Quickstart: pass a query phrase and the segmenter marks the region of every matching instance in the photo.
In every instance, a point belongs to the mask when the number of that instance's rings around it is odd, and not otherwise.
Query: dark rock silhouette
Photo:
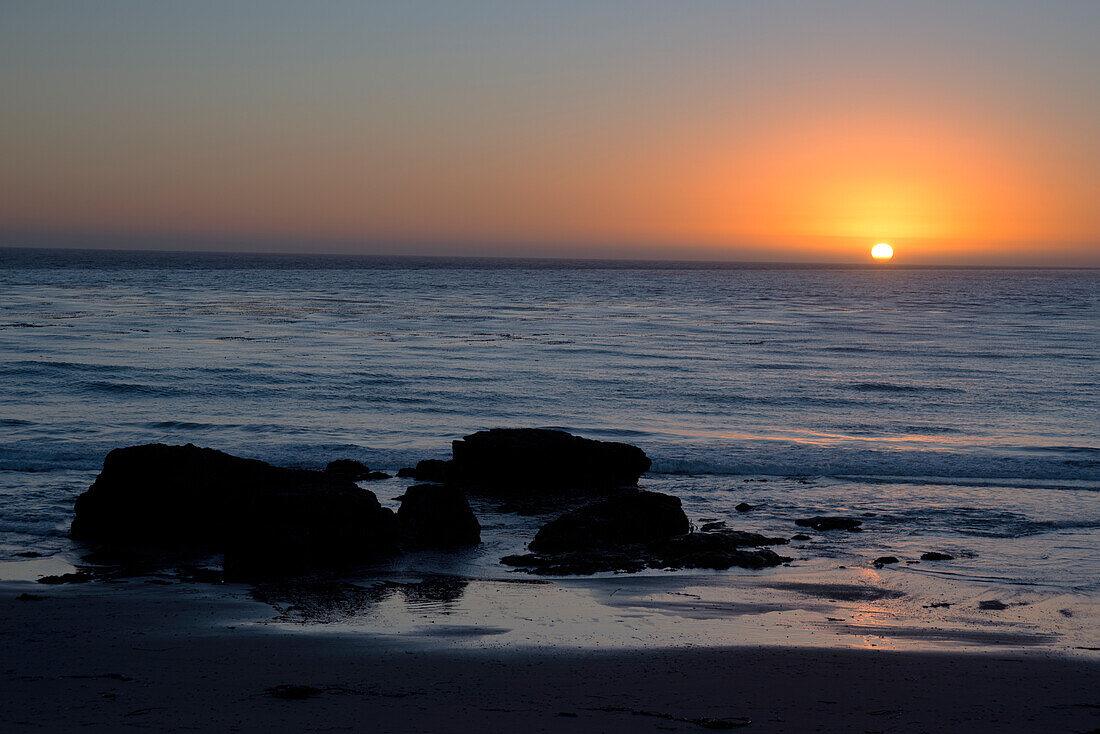
[[[609,497],[571,511],[543,526],[529,545],[533,551],[554,553],[616,547],[633,544],[644,544],[686,533],[691,529],[678,497],[654,492],[635,491]]]
[[[892,556],[884,556],[878,558],[873,562],[875,566],[881,567],[885,565],[899,563],[899,558]]]
[[[710,533],[695,533],[674,537],[653,545],[649,549],[656,563],[651,561],[650,566],[662,567],[726,569],[731,567],[760,568],[778,565],[791,559],[778,555],[770,550],[745,551],[741,548],[785,544],[789,542],[784,538],[771,538],[754,533],[738,531],[722,531]]]
[[[371,469],[361,462],[351,459],[337,459],[329,463],[324,470],[326,474],[353,481],[357,481],[365,478],[372,473]]]
[[[804,527],[810,527],[819,531],[839,530],[858,531],[861,529],[862,521],[850,517],[828,516],[818,516],[814,517],[794,520],[796,525]]]
[[[744,550],[744,548],[787,543],[785,538],[770,538],[754,533],[721,529],[714,532],[689,533],[689,525],[678,498],[658,493],[636,490],[611,496],[566,513],[541,528],[529,547],[534,553],[504,557],[501,563],[526,568],[537,574],[569,575],[588,574],[604,571],[634,572],[647,568],[706,568],[723,569],[732,567],[759,568],[777,565],[790,560],[769,550]]]
[[[397,476],[403,478],[411,478],[418,481],[444,483],[447,479],[450,462],[436,459],[420,460],[414,468],[402,468],[397,472]]]
[[[727,533],[691,533],[677,536],[646,545],[630,545],[612,549],[605,548],[555,553],[531,553],[501,558],[502,564],[520,567],[538,575],[586,575],[603,571],[636,572],[648,568],[703,568],[723,570],[733,567],[759,569],[779,565],[792,560],[766,548],[743,550],[739,542],[747,538]],[[785,540],[757,536],[753,544],[778,543]]]
[[[608,571],[631,573],[641,571],[648,567],[649,563],[641,547],[622,551],[598,550],[573,552],[554,554],[544,554],[532,553],[507,556],[501,559],[502,564],[522,568],[527,571],[540,575],[587,575]]]
[[[323,693],[322,689],[313,686],[300,684],[281,684],[265,690],[269,695],[276,698],[286,700],[302,700],[320,695]]]
[[[948,554],[937,552],[927,552],[921,555],[921,560],[931,561],[954,560],[954,557]]]
[[[736,505],[734,509],[739,512],[747,512],[755,509],[755,506],[745,502],[742,502]]]
[[[112,450],[94,484],[77,499],[71,534],[75,539],[112,546],[133,546],[177,551],[224,552],[226,572],[244,576],[278,574],[351,565],[396,547],[396,520],[392,511],[381,507],[373,493],[358,487],[350,480],[325,472],[283,468],[205,448],[153,444]]]
[[[49,585],[55,585],[77,583],[85,583],[94,580],[94,574],[84,570],[57,575],[44,576],[36,580],[39,583]]]
[[[433,484],[422,484],[409,487],[402,498],[397,515],[402,536],[408,542],[415,545],[439,547],[476,544],[480,542],[480,525],[463,493],[456,487]]]
[[[802,541],[811,540],[811,536],[801,533],[791,536],[791,540],[795,540]]]
[[[414,468],[401,469],[398,476],[427,481],[454,484],[485,495],[514,497],[527,495],[598,492],[636,486],[638,479],[650,466],[650,460],[640,448],[624,443],[597,441],[550,429],[509,429],[500,428],[474,433],[452,443],[452,460],[423,460]]]

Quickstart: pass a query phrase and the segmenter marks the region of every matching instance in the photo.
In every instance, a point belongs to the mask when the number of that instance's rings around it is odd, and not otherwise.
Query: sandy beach
[[[547,731],[689,731],[731,727],[753,732],[853,731],[858,732],[1088,732],[1100,725],[1100,664],[1094,652],[1061,653],[1042,646],[980,644],[963,651],[755,644],[711,646],[683,640],[666,646],[614,646],[603,649],[564,644],[493,645],[500,632],[436,614],[439,630],[404,633],[298,621],[253,597],[246,587],[148,583],[147,579],[118,584],[94,583],[52,588],[25,582],[6,582],[0,593],[3,658],[0,728],[6,731],[117,731],[131,728],[164,731]],[[609,620],[592,619],[596,631]]]

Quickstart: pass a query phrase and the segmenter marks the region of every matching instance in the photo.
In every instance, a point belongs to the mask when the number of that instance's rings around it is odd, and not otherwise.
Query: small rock
[[[85,570],[72,573],[68,573],[59,575],[51,575],[42,577],[37,580],[38,583],[49,585],[56,585],[72,583],[84,583],[93,580],[93,575]]]
[[[674,537],[652,546],[648,549],[652,556],[651,567],[702,568],[722,570],[734,567],[757,569],[776,566],[791,560],[769,549],[741,550],[743,546],[754,547],[787,543],[786,539],[767,537],[753,533],[728,531],[716,533],[696,533]]]
[[[755,506],[744,502],[742,502],[735,506],[735,510],[739,512],[747,512],[755,509]]]
[[[361,462],[353,459],[338,459],[329,463],[324,470],[326,474],[328,474],[353,481],[357,481],[367,477],[371,472],[370,468]]]
[[[531,550],[552,553],[607,548],[633,544],[644,544],[689,532],[690,527],[679,498],[661,493],[637,490],[632,492],[612,496],[570,511],[542,527],[530,544]]]
[[[921,555],[921,560],[930,561],[935,561],[954,560],[954,557],[948,554],[937,552],[927,552]]]
[[[411,478],[423,482],[443,483],[448,480],[450,462],[436,459],[426,459],[418,462],[414,468],[401,468],[396,475],[401,478]]]
[[[35,558],[42,557],[42,553],[34,551],[24,551],[13,554],[19,557],[28,558]]]
[[[726,524],[724,521],[716,521],[714,522],[709,522],[702,525],[700,529],[704,532],[708,532],[725,528]]]
[[[532,573],[543,575],[587,575],[608,571],[631,573],[641,571],[647,567],[647,561],[641,557],[641,552],[635,553],[604,550],[592,550],[550,554],[540,554],[534,553],[507,556],[501,559],[501,564],[524,568]]]
[[[408,488],[402,498],[397,517],[400,530],[406,540],[416,545],[439,547],[476,544],[480,542],[480,525],[465,496],[459,488],[435,484],[420,484]]]
[[[982,610],[1004,610],[1008,608],[1008,605],[999,600],[988,600],[984,601],[980,601],[978,607]]]
[[[876,559],[873,563],[877,566],[882,566],[888,564],[894,564],[899,563],[899,558],[892,556],[884,556]]]
[[[391,475],[378,471],[373,471],[359,478],[359,481],[374,481],[392,478]]]
[[[452,442],[452,458],[447,467],[447,480],[484,494],[502,497],[571,492],[589,493],[614,491],[623,487],[635,487],[640,475],[650,468],[650,460],[640,448],[624,443],[592,440],[553,429],[518,428],[481,431]]]
[[[858,531],[861,529],[862,521],[850,517],[832,516],[817,516],[809,518],[796,519],[794,524],[804,527],[810,527],[819,531],[839,530]]]
[[[288,684],[281,684],[268,689],[267,690],[268,695],[277,698],[287,700],[302,700],[320,695],[323,691],[316,687],[308,685]]]
[[[801,533],[792,536],[791,540],[795,540],[802,541],[811,540],[811,536],[806,535]]]

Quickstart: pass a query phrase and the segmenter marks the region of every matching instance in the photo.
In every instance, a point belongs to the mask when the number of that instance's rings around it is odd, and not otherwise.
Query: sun
[[[892,258],[894,254],[893,248],[888,243],[880,243],[873,246],[871,253],[872,257],[877,260],[887,260]]]

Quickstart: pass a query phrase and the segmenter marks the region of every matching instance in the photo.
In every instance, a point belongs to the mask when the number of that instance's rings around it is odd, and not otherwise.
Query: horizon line
[[[598,267],[627,269],[645,265],[652,269],[732,269],[738,267],[751,267],[761,269],[839,269],[896,270],[1100,270],[1100,265],[1033,265],[922,263],[862,261],[801,261],[682,259],[651,257],[580,257],[543,255],[535,256],[516,255],[335,253],[277,251],[207,250],[53,246],[17,246],[0,244],[0,254],[16,252],[33,253],[78,253],[88,255],[154,255],[182,257],[203,257],[336,260],[443,261],[490,262],[515,264],[528,263],[554,264],[582,263]]]

